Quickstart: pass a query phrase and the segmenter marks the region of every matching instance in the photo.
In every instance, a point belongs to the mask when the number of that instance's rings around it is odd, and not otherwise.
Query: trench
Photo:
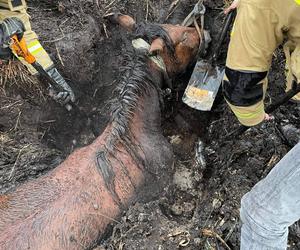
[[[162,115],[162,125],[164,134],[172,145],[176,158],[175,166],[170,171],[172,181],[156,199],[142,203],[135,203],[122,216],[120,224],[114,224],[106,239],[100,241],[96,249],[213,249],[224,249],[222,242],[203,233],[204,229],[217,233],[228,245],[231,249],[239,249],[239,216],[238,212],[240,199],[252,186],[270,171],[272,167],[291,147],[287,142],[294,144],[295,136],[289,136],[284,129],[289,126],[299,129],[300,110],[297,105],[284,105],[275,113],[280,122],[262,125],[249,131],[239,139],[234,138],[224,141],[225,134],[239,126],[219,93],[212,112],[199,112],[188,107],[182,103],[181,98],[193,68],[176,79],[172,96],[165,98],[165,105]],[[112,3],[112,1],[98,1],[101,7],[95,7],[94,1],[81,1],[77,3],[58,1],[29,1],[30,13],[33,18],[33,26],[62,73],[75,89],[77,100],[75,107],[69,112],[49,99],[40,102],[30,93],[26,93],[14,84],[5,95],[1,91],[0,115],[0,192],[4,193],[29,180],[41,176],[59,164],[74,150],[90,143],[103,131],[109,119],[108,106],[118,75],[120,65],[126,47],[130,42],[126,33],[104,21],[102,17],[105,12],[116,9],[134,16],[139,21],[146,20],[162,22],[172,1],[114,1],[110,9],[101,8]],[[276,55],[270,76],[270,95],[267,100],[283,92],[283,57],[279,50]],[[207,1],[208,13],[206,17],[206,25],[210,27],[212,38],[216,38],[222,19],[223,0]],[[186,1],[184,7],[173,12],[174,20],[184,18],[197,1]],[[289,249],[300,249],[299,240],[300,231],[297,225],[292,228]],[[203,152],[206,162],[205,167],[196,163],[195,154],[200,139],[204,146]],[[225,45],[219,60],[224,63],[226,51]]]

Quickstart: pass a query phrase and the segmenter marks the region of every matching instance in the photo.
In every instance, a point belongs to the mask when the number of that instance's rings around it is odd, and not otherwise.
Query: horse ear
[[[151,54],[159,53],[163,51],[165,46],[165,45],[164,41],[160,38],[156,38],[152,43],[150,47],[149,52]]]
[[[131,17],[127,15],[120,15],[119,18],[119,23],[121,26],[129,31],[133,31],[134,28],[136,24],[135,20]]]
[[[124,15],[120,13],[110,13],[106,15],[103,17],[109,20],[109,21],[113,23],[117,23],[122,27],[129,31],[133,31],[135,27],[136,23],[134,19],[131,17],[127,15]]]

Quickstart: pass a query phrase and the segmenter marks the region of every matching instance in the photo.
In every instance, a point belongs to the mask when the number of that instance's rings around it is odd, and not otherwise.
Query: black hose
[[[217,59],[219,55],[221,47],[226,35],[229,28],[235,16],[235,10],[233,10],[228,13],[221,31],[218,38],[218,43],[216,47],[215,52],[213,55],[212,60],[212,62],[215,62]]]

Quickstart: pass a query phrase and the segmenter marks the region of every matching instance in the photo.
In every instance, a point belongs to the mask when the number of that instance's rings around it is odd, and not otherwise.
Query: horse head
[[[184,72],[189,65],[195,62],[199,47],[202,41],[196,29],[197,28],[168,24],[159,24],[143,23],[137,24],[132,17],[118,13],[108,14],[109,20],[120,25],[120,26],[133,33],[136,38],[141,38],[150,44],[149,51],[149,55],[157,55],[161,56],[165,64],[167,73],[169,77],[173,77],[180,73]]]

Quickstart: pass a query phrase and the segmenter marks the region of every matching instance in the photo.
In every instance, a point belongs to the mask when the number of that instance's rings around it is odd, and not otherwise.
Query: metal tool
[[[222,29],[219,35],[218,39],[218,43],[214,53],[209,60],[201,60],[197,62],[190,80],[184,94],[182,99],[184,103],[193,108],[199,110],[206,111],[210,111],[212,107],[225,73],[225,66],[215,65],[220,52],[221,47],[227,32],[234,18],[235,12],[231,11],[227,16]]]
[[[192,10],[182,23],[181,26],[185,26],[187,27],[192,25],[192,23],[195,27],[199,36],[200,42],[198,52],[198,57],[202,56],[206,51],[210,42],[211,42],[211,38],[209,33],[208,31],[204,29],[204,16],[206,12],[206,8],[203,3],[204,0],[199,0]],[[200,20],[200,26],[197,21],[199,18]]]
[[[199,16],[202,20],[201,19],[201,24],[204,24],[204,13],[205,15],[206,10],[205,6],[203,4],[203,0],[199,0],[197,4],[195,5],[193,9],[190,13],[185,19],[182,23],[181,26],[189,26],[193,24],[195,18],[196,20]]]

